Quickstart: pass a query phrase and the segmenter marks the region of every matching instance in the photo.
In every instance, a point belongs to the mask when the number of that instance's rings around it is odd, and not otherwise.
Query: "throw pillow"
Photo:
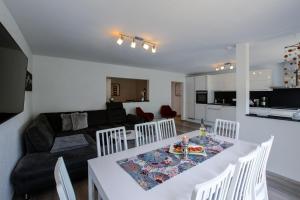
[[[85,112],[83,113],[73,113],[71,114],[71,118],[73,126],[73,130],[78,130],[83,129],[88,127],[88,121],[87,123],[88,119],[87,121],[88,114]]]
[[[73,129],[72,119],[71,118],[71,114],[61,114],[62,122],[62,131],[69,131]]]

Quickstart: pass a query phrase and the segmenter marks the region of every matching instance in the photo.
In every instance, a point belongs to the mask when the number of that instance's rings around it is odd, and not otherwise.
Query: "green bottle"
[[[206,129],[204,124],[204,120],[202,118],[201,121],[200,130],[199,128],[200,132],[200,136],[206,136]]]

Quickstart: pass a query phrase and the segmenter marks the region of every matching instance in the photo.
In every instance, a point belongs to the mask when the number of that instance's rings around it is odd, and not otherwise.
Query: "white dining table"
[[[199,135],[199,130],[195,131],[153,143],[130,149],[106,156],[95,158],[88,161],[88,168],[89,200],[95,200],[95,186],[103,200],[119,200],[123,199],[138,200],[189,200],[195,185],[202,183],[214,177],[224,170],[228,165],[230,163],[236,163],[239,157],[246,155],[257,148],[257,144],[250,143],[245,141],[231,139],[219,136],[216,136],[216,139],[233,143],[233,146],[230,147],[201,163],[183,172],[156,186],[149,190],[144,190],[124,169],[120,167],[117,161],[128,158],[176,143],[176,142],[181,141],[183,135],[187,135],[189,138]]]

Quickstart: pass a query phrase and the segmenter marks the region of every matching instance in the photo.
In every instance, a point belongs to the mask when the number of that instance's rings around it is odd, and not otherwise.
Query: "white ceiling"
[[[63,57],[125,65],[158,69],[183,73],[191,73],[211,71],[213,63],[224,62],[234,59],[235,49],[228,49],[228,46],[232,46],[237,43],[249,41],[258,44],[257,41],[284,36],[293,33],[300,32],[300,0],[194,0],[184,1],[168,0],[164,1],[158,0],[147,1],[143,0],[32,0],[4,0],[32,49],[35,54]],[[121,46],[116,45],[115,31],[143,37],[159,42],[158,51],[155,55],[140,48],[130,49],[129,43]],[[273,56],[284,50],[280,49],[265,59],[257,52],[258,58],[251,56],[252,65],[257,65],[274,60]],[[266,45],[260,45],[263,49]]]

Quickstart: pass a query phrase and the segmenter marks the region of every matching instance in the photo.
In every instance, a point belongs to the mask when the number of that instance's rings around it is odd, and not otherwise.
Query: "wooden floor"
[[[278,179],[280,179],[273,176],[267,178],[268,184],[269,200],[300,200],[300,197],[299,192],[300,188],[291,190],[290,188],[295,187],[294,185],[289,187],[289,183],[278,180]],[[88,199],[88,193],[87,191],[88,187],[87,180],[84,180],[79,182],[73,183],[74,189],[78,200],[84,200]],[[178,134],[180,134],[194,130],[195,130],[199,129],[200,125],[198,124],[185,121],[182,121],[178,119],[176,119],[176,127]],[[58,198],[57,193],[55,188],[49,189],[51,190],[41,192],[32,196],[31,197],[32,200],[58,200]],[[15,200],[19,200],[24,198],[19,196],[18,197],[14,197]],[[126,200],[126,198],[123,199]]]

